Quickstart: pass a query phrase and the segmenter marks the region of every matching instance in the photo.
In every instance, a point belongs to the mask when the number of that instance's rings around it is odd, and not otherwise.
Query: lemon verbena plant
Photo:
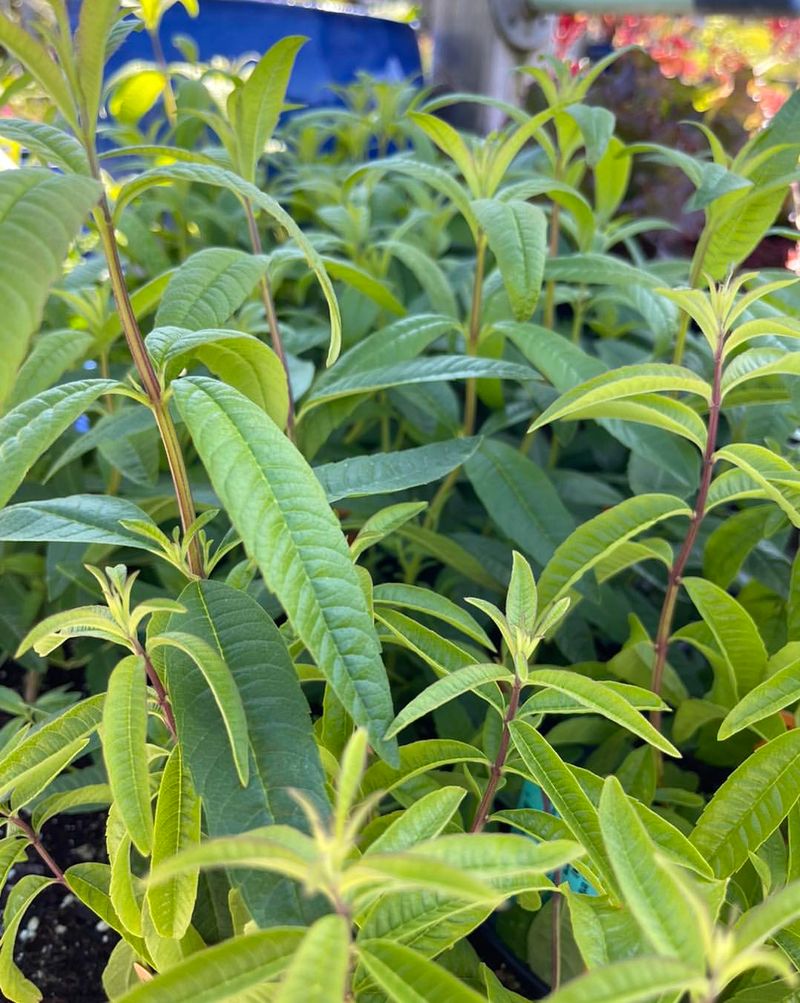
[[[453,99],[360,79],[336,109],[286,112],[286,92],[303,38],[284,38],[256,61],[166,64],[158,38],[162,5],[86,0],[74,11],[54,0],[31,22],[0,14],[5,100],[25,113],[0,118],[10,168],[0,173],[0,568],[0,639],[7,685],[0,690],[0,881],[4,887],[0,992],[15,1003],[42,999],[14,942],[28,911],[47,888],[71,893],[115,933],[98,998],[144,1003],[257,999],[286,1003],[509,1003],[550,992],[553,1002],[788,1000],[800,966],[800,565],[797,560],[800,294],[790,274],[748,271],[745,259],[776,224],[797,170],[800,99],[792,97],[765,129],[732,155],[703,122],[707,157],[619,140],[612,111],[591,104],[591,86],[607,63],[576,76],[558,63],[526,67],[545,109],[533,116],[508,106],[506,128],[484,138],[460,133],[438,114]],[[705,223],[692,260],[649,260],[641,237],[668,222],[635,216],[625,199],[635,157],[665,162],[689,176]],[[106,832],[99,859],[66,865],[48,839],[53,818],[101,812]],[[105,56],[133,29],[151,33],[155,60],[109,76]]]

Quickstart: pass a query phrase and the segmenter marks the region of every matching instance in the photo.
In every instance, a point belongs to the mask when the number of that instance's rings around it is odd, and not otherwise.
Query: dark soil
[[[74,895],[59,885],[54,885],[43,892],[34,902],[22,922],[16,943],[15,960],[23,972],[43,993],[43,1003],[105,1003],[107,998],[102,989],[101,979],[108,957],[118,938],[117,934],[78,901]],[[86,815],[63,815],[48,822],[43,829],[42,842],[62,869],[77,863],[104,859],[105,813]],[[0,901],[4,903],[9,888],[25,874],[45,874],[49,873],[32,849],[28,861],[15,866]]]

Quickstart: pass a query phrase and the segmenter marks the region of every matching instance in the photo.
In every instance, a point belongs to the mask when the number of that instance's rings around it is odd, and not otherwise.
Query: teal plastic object
[[[530,782],[526,781],[523,785],[518,804],[519,808],[533,809],[546,812],[559,818],[557,810],[546,800],[540,787]],[[567,863],[560,871],[560,881],[567,883],[572,891],[581,894],[596,896],[599,892],[571,865]]]

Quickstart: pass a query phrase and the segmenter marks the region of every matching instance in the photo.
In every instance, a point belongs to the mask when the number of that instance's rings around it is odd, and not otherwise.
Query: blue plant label
[[[559,818],[558,812],[544,796],[542,789],[537,785],[527,781],[523,785],[519,800],[518,807],[539,810]],[[596,896],[597,892],[591,884],[571,864],[566,864],[560,871],[560,880],[566,882],[572,891],[581,894]]]

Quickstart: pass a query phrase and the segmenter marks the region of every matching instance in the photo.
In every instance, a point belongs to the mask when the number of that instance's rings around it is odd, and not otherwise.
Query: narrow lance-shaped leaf
[[[266,583],[282,603],[294,627],[357,725],[367,728],[372,745],[383,756],[396,761],[396,746],[382,737],[393,716],[390,692],[366,600],[345,540],[317,479],[300,454],[263,412],[235,391],[207,379],[195,377],[180,380],[174,386],[176,402],[214,485],[247,549],[258,565]]]
[[[705,808],[691,836],[692,842],[711,864],[717,877],[726,877],[735,872],[781,823],[797,800],[800,783],[800,731],[792,730],[781,735],[755,750],[725,781]]]
[[[156,805],[153,843],[152,866],[157,867],[163,860],[200,841],[201,804],[193,788],[190,775],[184,766],[181,748],[178,744],[171,752],[163,771]],[[188,928],[192,917],[197,889],[198,873],[187,872],[148,890],[147,899],[153,924],[161,936],[180,939]]]
[[[671,392],[680,391],[694,394],[708,400],[712,391],[709,384],[684,367],[667,364],[649,363],[637,365],[624,366],[610,372],[601,374],[577,386],[563,394],[529,426],[533,430],[589,407],[655,392]]]
[[[0,510],[0,540],[10,541],[96,543],[150,550],[155,549],[152,542],[124,527],[123,521],[132,521],[156,528],[154,523],[144,511],[131,501],[119,497],[91,495],[77,495],[68,497],[17,503]]]
[[[722,741],[788,706],[800,701],[800,643],[791,642],[771,659],[767,668],[766,678],[743,697],[731,710],[720,726],[718,738]]]
[[[171,630],[149,638],[150,649],[167,646],[177,649],[190,657],[202,674],[213,696],[222,719],[241,786],[247,786],[249,772],[247,723],[241,696],[235,684],[229,668],[216,649],[197,636],[180,631]]]
[[[197,636],[213,647],[229,668],[245,709],[249,750],[249,782],[241,787],[214,696],[192,658],[174,647],[165,648],[165,680],[175,716],[185,767],[191,773],[193,784],[204,805],[205,832],[212,838],[240,833],[254,827],[280,823],[303,831],[309,823],[291,792],[299,791],[324,820],[329,814],[324,776],[313,734],[310,713],[283,637],[262,606],[247,594],[220,581],[202,581],[189,584],[178,596],[185,611],[172,616],[166,627]],[[248,911],[260,926],[310,922],[317,914],[317,905],[290,883],[263,872],[238,869],[230,872],[230,882],[241,896]]]
[[[737,694],[743,696],[762,681],[767,667],[767,651],[756,625],[749,613],[739,602],[718,586],[701,578],[687,577],[684,581],[684,585],[692,601],[710,629],[735,681]]]
[[[101,395],[113,392],[119,385],[110,380],[87,380],[54,387],[19,405],[0,418],[0,466],[3,472],[3,480],[0,489],[0,504],[4,505],[14,494],[32,466],[45,450]]]
[[[59,277],[65,255],[81,224],[100,194],[99,184],[92,179],[76,175],[58,175],[46,169],[29,167],[0,173],[0,245],[14,249],[14,254],[5,254],[0,265],[0,312],[4,319],[0,336],[0,407],[10,394],[16,373],[26,354],[31,336],[39,326],[50,285]]]
[[[530,776],[545,792],[561,817],[566,822],[575,838],[584,846],[589,856],[589,863],[597,872],[606,887],[606,891],[613,893],[615,885],[602,839],[597,811],[568,768],[548,742],[528,722],[516,721],[510,724],[512,740]]]
[[[449,972],[410,947],[387,940],[366,940],[358,945],[359,957],[372,978],[391,1000],[401,1003],[421,1003],[435,1000],[448,1003],[483,1003],[484,998]]]
[[[12,888],[6,901],[3,914],[3,931],[0,943],[0,990],[6,998],[17,1003],[39,1003],[42,997],[36,986],[24,976],[14,960],[15,944],[19,927],[27,911],[35,899],[44,889],[52,884],[52,878],[27,873]]]
[[[155,327],[172,326],[192,331],[221,328],[244,303],[266,271],[269,259],[265,256],[250,254],[234,248],[203,248],[187,259],[170,277],[155,317]]]
[[[516,320],[521,322],[530,319],[538,301],[543,279],[546,254],[547,222],[543,211],[537,206],[518,200],[505,201],[482,199],[472,203],[472,207],[494,255]]]
[[[69,134],[47,123],[13,118],[3,118],[0,122],[0,136],[20,144],[46,164],[52,164],[68,172],[89,175],[91,172],[86,154],[79,141]]]
[[[646,494],[626,500],[582,524],[559,546],[540,577],[539,586],[540,603],[544,605],[564,596],[580,579],[583,575],[629,539],[660,521],[677,516],[690,517],[692,511],[682,500],[674,496],[662,494]]]
[[[288,36],[277,42],[262,56],[243,85],[231,94],[230,103],[235,130],[240,172],[247,181],[254,182],[257,164],[275,128],[284,105],[286,91],[297,54],[308,39],[301,36]]]
[[[549,687],[566,694],[591,707],[594,712],[603,715],[667,754],[679,757],[679,751],[651,725],[649,721],[631,707],[629,702],[602,682],[582,676],[574,671],[554,669],[535,669],[529,674],[528,683]]]
[[[649,1003],[671,993],[672,998],[690,988],[702,989],[704,982],[693,970],[680,961],[656,957],[637,957],[600,968],[595,969],[569,982],[547,998],[549,1003],[612,1003]]]
[[[114,801],[136,848],[147,857],[152,850],[153,822],[150,800],[148,760],[146,750],[147,728],[147,700],[145,670],[142,659],[136,656],[128,656],[118,663],[110,675],[103,714],[103,753]]]
[[[349,969],[350,935],[347,921],[339,915],[330,915],[320,919],[309,929],[294,955],[275,998],[275,1003],[342,1003],[346,998],[346,986]]]
[[[259,931],[243,936],[239,936],[207,948],[189,956],[158,975],[155,979],[138,984],[119,999],[118,1003],[216,1003],[234,998],[273,980],[285,970],[304,936],[304,929],[294,927]]]
[[[502,680],[510,681],[511,677],[508,669],[501,665],[490,663],[465,667],[443,677],[432,684],[405,706],[397,716],[387,732],[385,737],[390,738],[396,735],[414,721],[461,695],[474,690],[481,685]]]
[[[600,824],[605,845],[626,903],[636,917],[647,939],[658,954],[677,957],[698,972],[702,972],[704,963],[704,936],[696,915],[694,902],[687,901],[684,889],[656,858],[655,849],[639,817],[633,808],[616,777],[609,777],[605,782],[599,808]]]

